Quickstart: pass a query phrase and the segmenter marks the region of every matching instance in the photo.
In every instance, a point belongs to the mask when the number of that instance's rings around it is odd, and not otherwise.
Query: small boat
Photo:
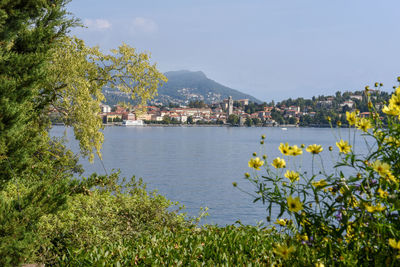
[[[143,120],[124,120],[122,123],[123,126],[142,126],[144,125]]]
[[[281,128],[281,130],[287,131],[289,129],[287,128]]]

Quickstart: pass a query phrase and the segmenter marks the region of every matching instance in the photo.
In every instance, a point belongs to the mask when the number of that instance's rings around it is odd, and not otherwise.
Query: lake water
[[[325,148],[321,154],[324,167],[328,170],[332,168],[336,153],[329,153],[328,147],[333,146],[335,152],[339,151],[335,144],[340,135],[345,140],[349,140],[349,129],[334,130],[326,128],[288,128],[287,132],[279,128],[197,127],[106,127],[104,130],[105,140],[102,151],[104,165],[109,173],[112,169],[120,169],[123,176],[128,177],[132,176],[141,177],[147,184],[149,190],[157,189],[159,193],[174,201],[178,201],[186,207],[185,211],[192,216],[198,215],[200,207],[209,207],[209,215],[202,223],[223,225],[235,223],[238,219],[245,224],[255,224],[259,221],[266,219],[266,207],[259,203],[253,203],[253,198],[233,187],[232,183],[237,182],[240,187],[249,192],[255,191],[244,178],[244,172],[253,172],[248,166],[248,162],[254,151],[260,155],[267,153],[269,160],[281,155],[278,149],[280,142],[288,142],[292,145],[308,144],[320,144]],[[52,135],[61,136],[65,133],[71,148],[74,152],[78,152],[78,146],[73,136],[73,132],[71,128],[66,129],[62,126],[56,126],[51,131]],[[92,164],[83,159],[81,162],[86,170],[85,175],[95,172],[103,175],[104,171],[98,159]],[[356,153],[366,153],[363,136],[357,136],[355,145]],[[311,155],[305,151],[301,158],[303,169],[311,170]],[[263,133],[266,137],[264,149],[258,144]],[[316,167],[321,166],[320,160],[316,160]]]

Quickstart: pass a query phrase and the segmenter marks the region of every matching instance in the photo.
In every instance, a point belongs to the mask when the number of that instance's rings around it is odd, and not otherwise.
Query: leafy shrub
[[[357,111],[346,113],[346,118],[350,126],[348,140],[339,139],[336,143],[339,153],[339,159],[331,173],[323,168],[315,172],[314,161],[321,160],[320,153],[334,153],[332,147],[324,148],[317,144],[303,145],[291,145],[282,142],[278,148],[283,155],[270,161],[265,154],[262,160],[255,155],[249,162],[249,167],[253,169],[252,175],[246,172],[245,177],[255,186],[257,195],[255,201],[262,201],[267,205],[270,219],[272,207],[276,206],[280,208],[276,223],[291,236],[298,239],[297,245],[286,249],[283,254],[278,248],[275,255],[288,262],[301,260],[308,256],[315,264],[337,265],[342,264],[351,266],[362,265],[396,265],[400,256],[400,227],[399,212],[400,208],[399,191],[400,163],[400,87],[398,87],[387,105],[379,112],[369,100],[370,118],[361,118]],[[357,155],[353,149],[355,131],[361,131],[369,151],[366,155]],[[312,153],[312,175],[300,169],[300,159],[303,153]],[[384,125],[382,116],[386,116],[388,123]],[[370,98],[369,90],[366,86],[365,94]],[[261,145],[265,142],[265,136],[261,137]],[[265,173],[259,174],[262,167]],[[283,257],[289,253],[290,257]],[[278,242],[275,247],[281,246]],[[306,257],[306,252],[311,254]]]
[[[37,231],[40,241],[36,255],[36,260],[46,263],[54,263],[58,256],[66,252],[67,248],[71,254],[81,250],[87,251],[99,246],[112,244],[116,242],[124,242],[128,240],[134,240],[145,234],[151,234],[166,228],[173,232],[189,224],[182,215],[176,214],[180,207],[155,192],[148,193],[141,180],[136,181],[134,176],[129,182],[120,181],[118,173],[114,173],[109,176],[99,176],[95,174],[81,183],[88,185],[79,188],[79,193],[69,197],[66,204],[66,208],[54,214],[43,216],[40,221]],[[97,184],[97,187],[91,188],[91,184]],[[171,211],[172,207],[176,207],[176,211]]]
[[[273,249],[272,244],[278,241],[282,241],[286,237],[276,234],[274,230],[253,226],[228,226],[224,227],[212,226],[207,226],[202,228],[192,227],[175,231],[166,228],[151,235],[147,234],[142,235],[137,238],[91,248],[88,250],[81,250],[76,253],[67,254],[60,258],[60,265],[83,266],[117,266],[150,265],[197,266],[203,265],[212,266],[218,265],[231,266],[249,265],[250,263],[256,265],[270,266],[274,260]]]

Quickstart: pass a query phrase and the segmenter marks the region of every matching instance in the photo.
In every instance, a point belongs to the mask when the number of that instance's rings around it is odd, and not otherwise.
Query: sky
[[[222,84],[249,94],[263,101],[280,100],[300,97],[309,98],[320,95],[332,95],[337,91],[349,91],[362,90],[365,85],[372,85],[376,82],[383,82],[385,91],[391,92],[400,73],[400,0],[394,0],[254,0],[72,0],[67,6],[67,10],[80,18],[87,28],[75,28],[70,33],[82,39],[90,46],[98,45],[102,51],[106,52],[124,43],[134,47],[141,52],[150,52],[152,60],[162,72],[177,70],[203,71],[208,77]]]

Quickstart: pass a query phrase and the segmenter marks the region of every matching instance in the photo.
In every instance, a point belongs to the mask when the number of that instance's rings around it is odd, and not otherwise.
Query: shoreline
[[[244,125],[242,126],[237,125],[221,124],[222,125],[214,124],[145,124],[141,126],[127,126],[123,125],[120,123],[106,123],[108,124],[103,124],[104,127],[112,127],[116,126],[121,127],[216,127],[249,128],[329,128],[332,126],[328,125],[311,125],[307,126],[291,125],[287,125],[267,126],[261,125],[259,126],[253,125],[249,127]],[[52,126],[65,126],[65,124],[61,123],[53,123]],[[342,126],[340,127],[332,127],[335,128],[350,128],[347,126]]]

